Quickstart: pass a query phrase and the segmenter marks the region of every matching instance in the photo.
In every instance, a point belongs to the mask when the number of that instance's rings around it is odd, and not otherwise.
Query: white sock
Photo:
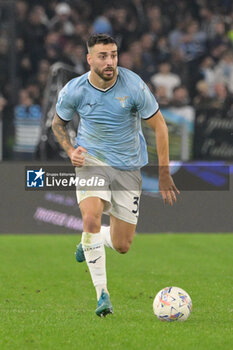
[[[110,231],[110,226],[101,226],[101,231],[100,231],[103,235],[103,242],[106,247],[110,248],[115,250],[115,249],[112,242]]]
[[[106,275],[105,254],[105,250],[103,242],[103,237],[102,233],[93,233],[83,232],[82,235],[82,240],[81,240],[85,257],[91,276],[94,285],[96,289],[97,295],[98,300],[100,296],[103,288],[107,293],[107,280]]]

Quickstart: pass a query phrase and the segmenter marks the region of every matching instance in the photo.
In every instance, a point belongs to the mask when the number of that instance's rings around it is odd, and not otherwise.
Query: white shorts
[[[97,197],[103,199],[105,202],[104,209],[104,213],[111,214],[115,217],[132,224],[137,224],[139,212],[139,204],[141,192],[142,182],[140,171],[141,170],[125,171],[113,168],[105,163],[86,153],[85,164],[83,167],[76,167],[76,177],[79,178],[79,184],[77,185],[76,192],[78,204],[83,200],[89,197]]]

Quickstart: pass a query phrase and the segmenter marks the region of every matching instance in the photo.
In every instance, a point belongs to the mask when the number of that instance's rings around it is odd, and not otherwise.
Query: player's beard
[[[116,68],[110,67],[108,68],[106,68],[103,70],[102,71],[97,68],[94,69],[95,73],[102,79],[105,81],[109,81],[113,79],[116,75]],[[113,74],[109,76],[105,74],[104,75],[105,71],[112,71],[113,73]]]

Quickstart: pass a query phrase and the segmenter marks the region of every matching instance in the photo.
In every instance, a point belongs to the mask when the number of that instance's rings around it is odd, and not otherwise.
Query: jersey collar
[[[106,92],[113,88],[117,82],[118,78],[118,69],[117,71],[117,76],[116,80],[112,85],[105,89],[102,89],[97,87],[93,84],[90,82],[90,77],[91,71],[88,72],[88,81],[91,86],[97,90],[98,90],[102,92]]]

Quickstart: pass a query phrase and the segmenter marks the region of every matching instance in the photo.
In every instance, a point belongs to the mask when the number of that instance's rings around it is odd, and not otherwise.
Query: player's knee
[[[101,225],[101,215],[94,213],[86,213],[84,214],[83,215],[83,223],[86,232],[96,232],[100,231]]]
[[[114,247],[118,253],[119,252],[121,254],[125,254],[129,251],[131,243],[130,245],[130,242],[125,242],[127,243],[120,244],[115,247],[114,245]]]

